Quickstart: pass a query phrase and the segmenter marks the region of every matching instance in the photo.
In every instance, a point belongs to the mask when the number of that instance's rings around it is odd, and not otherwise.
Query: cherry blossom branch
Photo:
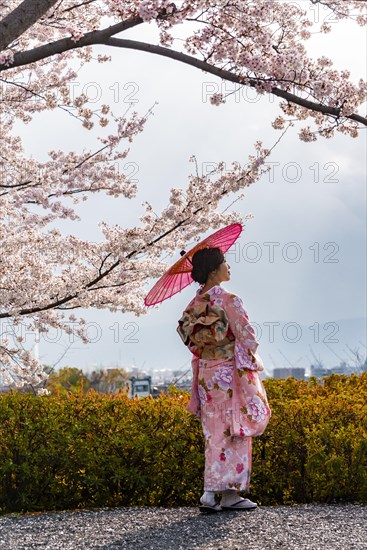
[[[30,88],[29,87],[24,85],[17,82],[12,82],[5,79],[0,78],[0,82],[2,82],[5,84],[9,85],[14,86],[23,90],[32,96],[39,98],[46,102],[48,100],[43,95],[35,92]],[[69,109],[66,106],[58,104],[57,108],[66,112],[71,116],[77,119],[77,120],[81,120],[81,117],[80,117],[76,115]],[[18,101],[21,102],[21,100]]]
[[[82,6],[87,6],[85,5],[91,4],[97,1],[98,0],[88,0],[84,2],[81,2],[63,10],[62,13],[65,13],[73,11],[73,10],[78,8]]]
[[[52,309],[67,309],[59,307],[69,302],[78,297],[78,293],[75,294],[67,296],[59,300],[53,302],[47,305],[33,308],[22,309],[18,314],[22,316],[29,315],[43,311],[46,311]],[[174,226],[150,242],[140,250],[135,250],[126,255],[124,259],[130,259],[135,255],[144,251],[148,247],[153,245],[166,237],[183,225],[186,222],[192,219],[191,215],[190,217],[183,219]],[[100,271],[100,275],[95,278],[84,286],[83,290],[98,290],[98,288],[91,288],[100,281],[105,278],[121,264],[120,260],[116,260],[107,270],[103,272]],[[0,318],[8,318],[14,316],[10,313],[5,312],[0,314]],[[201,211],[205,207],[200,207],[193,213],[194,215]],[[110,252],[102,262],[101,266],[110,255]],[[76,309],[78,306],[73,305],[71,309]],[[224,191],[221,195],[225,195],[229,191]],[[127,282],[122,282],[120,286],[124,286]]]
[[[170,58],[183,63],[187,64],[225,80],[255,88],[259,88],[267,79],[254,78],[244,79],[232,72],[212,65],[204,61],[184,53],[160,46],[133,40],[113,38],[112,35],[144,22],[139,16],[100,31],[94,31],[86,34],[77,42],[68,37],[34,49],[19,53],[14,55],[14,62],[7,67],[0,67],[0,72],[7,69],[24,65],[35,62],[58,53],[88,45],[99,44],[142,51]],[[277,87],[272,87],[270,93],[289,102],[313,111],[337,118],[341,117],[341,108],[333,107],[312,101]],[[343,117],[367,126],[367,118],[354,113]]]
[[[348,17],[349,15],[348,9],[347,11],[342,11],[338,8],[340,8],[340,4],[334,0],[310,0],[311,4],[316,5],[318,4],[323,6],[328,9],[335,14],[341,17]],[[363,3],[367,4],[367,0],[358,0],[359,4],[363,4]]]
[[[367,118],[355,113],[342,114],[342,106],[338,107],[326,105],[321,102],[315,102],[275,86],[268,87],[274,78],[248,78],[240,76],[223,68],[217,67],[195,57],[162,46],[150,44],[138,41],[112,38],[113,35],[142,23],[143,19],[139,16],[132,16],[131,18],[102,30],[88,32],[77,40],[73,37],[66,38],[23,52],[16,53],[12,59],[6,65],[0,66],[0,71],[33,63],[56,54],[90,45],[99,44],[138,50],[163,56],[188,64],[218,77],[238,84],[260,89],[266,88],[269,93],[308,110],[321,113],[327,116],[349,119],[367,126]],[[302,85],[298,83],[298,87],[302,89]],[[292,84],[297,85],[294,81]]]
[[[145,253],[147,249],[168,236],[186,223],[192,221],[194,217],[214,202],[210,199],[205,206],[202,206],[196,209],[188,216],[182,219],[173,226],[143,246],[142,246],[140,250],[135,250],[127,254],[123,259],[128,260],[140,253]],[[27,308],[20,310],[18,314],[22,316],[30,315],[44,311],[55,309],[68,309],[59,307],[79,297],[77,293],[72,294],[43,306]],[[108,253],[106,257],[102,261],[99,271],[99,275],[85,285],[82,290],[92,291],[94,290],[98,290],[102,287],[93,288],[97,283],[104,279],[114,271],[121,263],[120,259],[117,260],[103,272],[101,271],[105,262],[112,253]],[[0,313],[0,318],[8,318],[13,316],[13,314],[8,312]],[[230,189],[224,189],[219,195],[220,198],[230,193]],[[238,183],[246,177],[243,175],[235,182]],[[81,306],[74,305],[69,309],[76,309]],[[124,286],[127,282],[123,282],[118,286]],[[251,171],[251,167],[246,174],[248,175]],[[277,141],[277,144],[280,140],[280,137]],[[273,149],[275,145],[271,148]]]
[[[95,44],[103,44],[106,39],[111,36],[136,26],[143,23],[143,19],[137,15],[127,20],[118,23],[102,30],[92,31],[85,34],[77,41],[72,37],[63,38],[35,48],[23,52],[15,53],[13,61],[6,65],[0,66],[0,72],[13,68],[30,64],[49,57],[58,54],[71,50]]]
[[[184,53],[160,46],[133,40],[114,38],[111,37],[102,43],[106,45],[138,50],[167,57],[195,67],[225,80],[239,84],[248,86],[258,88],[265,79],[248,79],[244,82],[241,77],[231,72],[212,65],[206,62]],[[270,93],[287,101],[305,108],[314,111],[337,118],[341,117],[341,108],[332,107],[311,101],[276,87],[272,87]],[[356,114],[351,114],[343,117],[360,123],[367,127],[367,118]]]

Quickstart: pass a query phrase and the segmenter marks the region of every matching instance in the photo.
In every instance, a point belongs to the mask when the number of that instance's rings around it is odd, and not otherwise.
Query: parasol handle
[[[186,252],[185,250],[181,250],[180,253],[181,256],[183,256],[187,253]],[[187,259],[191,265],[193,265],[192,262],[188,256]]]

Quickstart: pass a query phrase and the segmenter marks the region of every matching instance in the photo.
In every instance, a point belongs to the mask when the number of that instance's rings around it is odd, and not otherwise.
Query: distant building
[[[128,394],[129,397],[133,398],[137,395],[140,399],[141,398],[149,396],[152,392],[151,376],[138,377],[133,376],[128,380],[128,385],[129,389]]]
[[[182,390],[190,392],[192,388],[192,381],[188,381],[188,382],[183,381],[183,382],[176,385],[177,388]]]
[[[305,368],[291,367],[286,367],[282,368],[274,368],[273,371],[273,378],[277,379],[281,379],[291,377],[297,378],[295,379],[299,380],[303,380],[305,377]]]
[[[317,378],[320,378],[328,375],[331,373],[326,368],[319,364],[315,365],[311,364],[310,368],[311,372],[311,376],[313,376]]]
[[[341,361],[339,365],[334,366],[325,368],[321,364],[317,365],[310,365],[311,371],[311,376],[315,376],[316,378],[320,378],[334,374],[350,376],[353,373],[360,374],[363,370],[363,364],[360,366],[354,366],[348,365],[345,361]]]
[[[342,363],[333,367],[330,367],[328,370],[328,374],[338,374],[340,375],[345,374],[349,375],[351,371],[351,370],[348,365],[344,362],[342,362]]]

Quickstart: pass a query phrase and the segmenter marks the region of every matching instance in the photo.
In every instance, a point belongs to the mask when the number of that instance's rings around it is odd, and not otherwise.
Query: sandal
[[[199,511],[203,513],[207,513],[211,514],[212,513],[216,513],[222,511],[222,507],[218,504],[211,505],[207,504],[201,504],[199,507]]]
[[[242,499],[228,506],[221,505],[221,509],[224,510],[240,510],[246,511],[253,510],[257,508],[257,504],[248,499]]]

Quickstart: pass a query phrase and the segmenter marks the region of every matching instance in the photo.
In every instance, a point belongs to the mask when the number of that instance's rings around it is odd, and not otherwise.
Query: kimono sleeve
[[[231,329],[235,337],[235,347],[236,359],[238,364],[238,368],[245,368],[253,370],[263,370],[263,366],[261,358],[256,354],[259,343],[256,338],[256,334],[254,329],[250,323],[247,313],[243,306],[242,300],[237,295],[229,294],[226,301],[225,307]]]
[[[188,411],[199,418],[201,418],[201,407],[198,389],[198,380],[199,362],[199,358],[193,355],[192,360],[192,372],[193,376],[191,393],[190,400],[186,408]]]

